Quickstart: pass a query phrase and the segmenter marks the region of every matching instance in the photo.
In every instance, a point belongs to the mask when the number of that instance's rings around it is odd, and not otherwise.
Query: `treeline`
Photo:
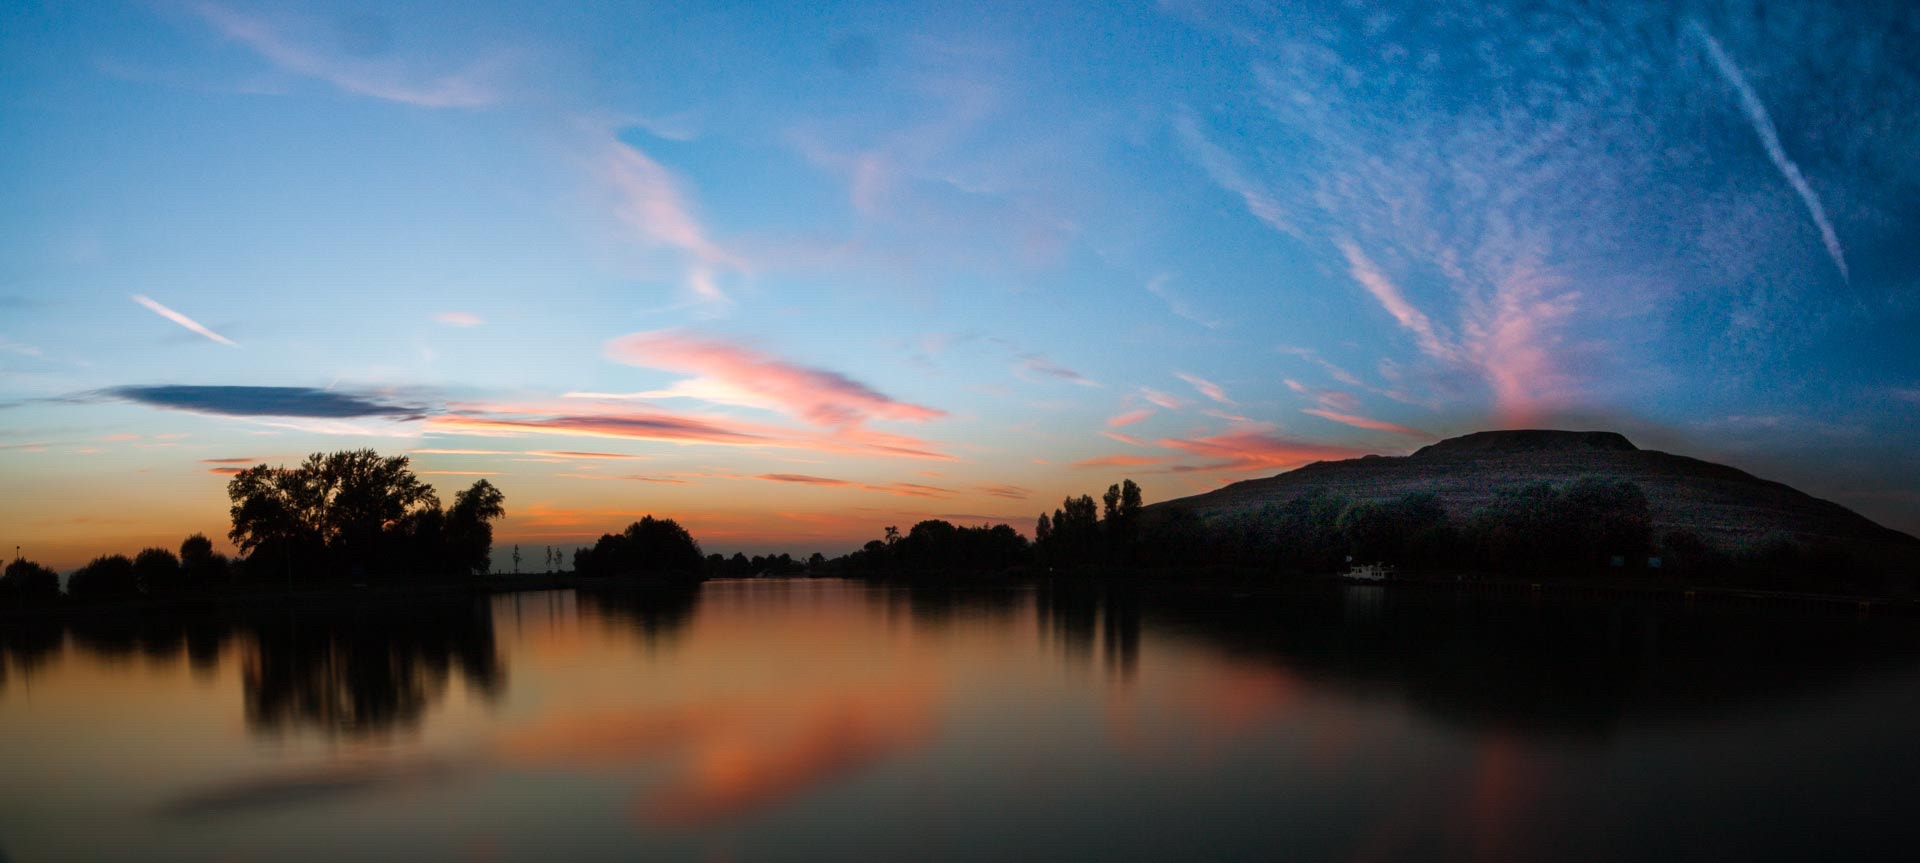
[[[273,586],[458,581],[489,573],[493,522],[504,515],[504,494],[482,478],[444,507],[432,486],[418,480],[405,456],[384,457],[369,449],[311,455],[297,467],[258,465],[241,471],[228,482],[232,526],[228,536],[242,556],[234,561],[214,551],[211,540],[197,532],[182,542],[177,553],[162,547],[146,548],[135,555],[113,554],[97,557],[68,576],[64,594],[78,599],[181,596]],[[57,572],[22,557],[9,563],[0,582],[0,601],[50,602],[64,593]]]
[[[1385,563],[1410,571],[1530,572],[1645,565],[1653,551],[1651,511],[1643,491],[1631,481],[1586,477],[1562,487],[1540,481],[1502,493],[1494,503],[1461,522],[1454,519],[1434,493],[1414,493],[1386,501],[1353,499],[1322,489],[1255,509],[1206,518],[1179,508],[1144,514],[1139,488],[1130,480],[1109,488],[1099,505],[1089,496],[1069,497],[1052,514],[1042,514],[1036,523],[1035,563],[1051,569],[1226,566],[1306,573],[1340,573],[1355,563]]]
[[[1025,568],[1031,561],[1030,545],[1026,539],[1008,525],[957,526],[944,520],[932,519],[916,523],[903,535],[895,525],[886,527],[882,538],[867,542],[861,549],[830,561],[821,561],[815,571],[821,574],[859,576],[969,572],[1005,572]]]

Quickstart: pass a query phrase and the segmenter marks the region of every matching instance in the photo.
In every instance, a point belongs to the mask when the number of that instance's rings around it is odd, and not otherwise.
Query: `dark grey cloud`
[[[430,411],[421,406],[382,402],[373,397],[304,387],[161,385],[115,387],[99,391],[99,395],[162,408],[226,416],[270,416],[338,419],[372,417],[412,420],[425,418]]]

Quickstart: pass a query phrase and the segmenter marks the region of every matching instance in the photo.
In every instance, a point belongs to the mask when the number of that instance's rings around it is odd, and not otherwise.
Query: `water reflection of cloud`
[[[936,736],[938,691],[929,683],[908,682],[836,691],[800,691],[672,704],[590,714],[559,715],[509,735],[500,744],[509,762],[581,770],[622,770],[658,762],[671,764],[663,779],[635,797],[632,816],[645,824],[695,826],[739,816],[788,801],[867,768],[924,748]]]
[[[450,762],[431,760],[330,763],[263,775],[249,776],[193,790],[168,799],[159,806],[158,813],[167,817],[192,818],[242,814],[254,811],[316,803],[357,796],[388,789],[446,781],[462,772],[462,767]]]

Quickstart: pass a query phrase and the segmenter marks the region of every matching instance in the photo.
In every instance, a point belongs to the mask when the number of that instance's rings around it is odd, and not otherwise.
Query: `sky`
[[[649,513],[679,519],[710,552],[840,553],[925,517],[1030,528],[1037,513],[1130,476],[1161,501],[1326,459],[1410,452],[1437,439],[1487,428],[1613,429],[1648,447],[1726,462],[1920,533],[1920,271],[1920,8],[1908,3],[1485,3],[835,4],[24,2],[0,2],[0,539],[58,567],[228,529],[225,481],[236,468],[354,447],[406,455],[443,498],[484,477],[507,495],[495,548],[573,547]]]

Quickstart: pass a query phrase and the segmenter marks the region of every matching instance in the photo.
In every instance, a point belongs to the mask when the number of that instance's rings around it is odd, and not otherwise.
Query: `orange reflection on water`
[[[866,767],[919,750],[932,740],[937,726],[938,691],[931,683],[903,682],[825,692],[810,688],[750,697],[731,697],[626,710],[557,716],[504,737],[500,745],[507,760],[527,765],[606,770],[630,769],[657,761],[671,763],[665,779],[638,795],[630,811],[642,823],[695,826],[777,805]]]
[[[633,814],[648,823],[696,825],[734,816],[777,803],[871,765],[918,750],[931,740],[936,726],[934,693],[927,687],[810,699],[695,742],[684,770],[637,800]]]

